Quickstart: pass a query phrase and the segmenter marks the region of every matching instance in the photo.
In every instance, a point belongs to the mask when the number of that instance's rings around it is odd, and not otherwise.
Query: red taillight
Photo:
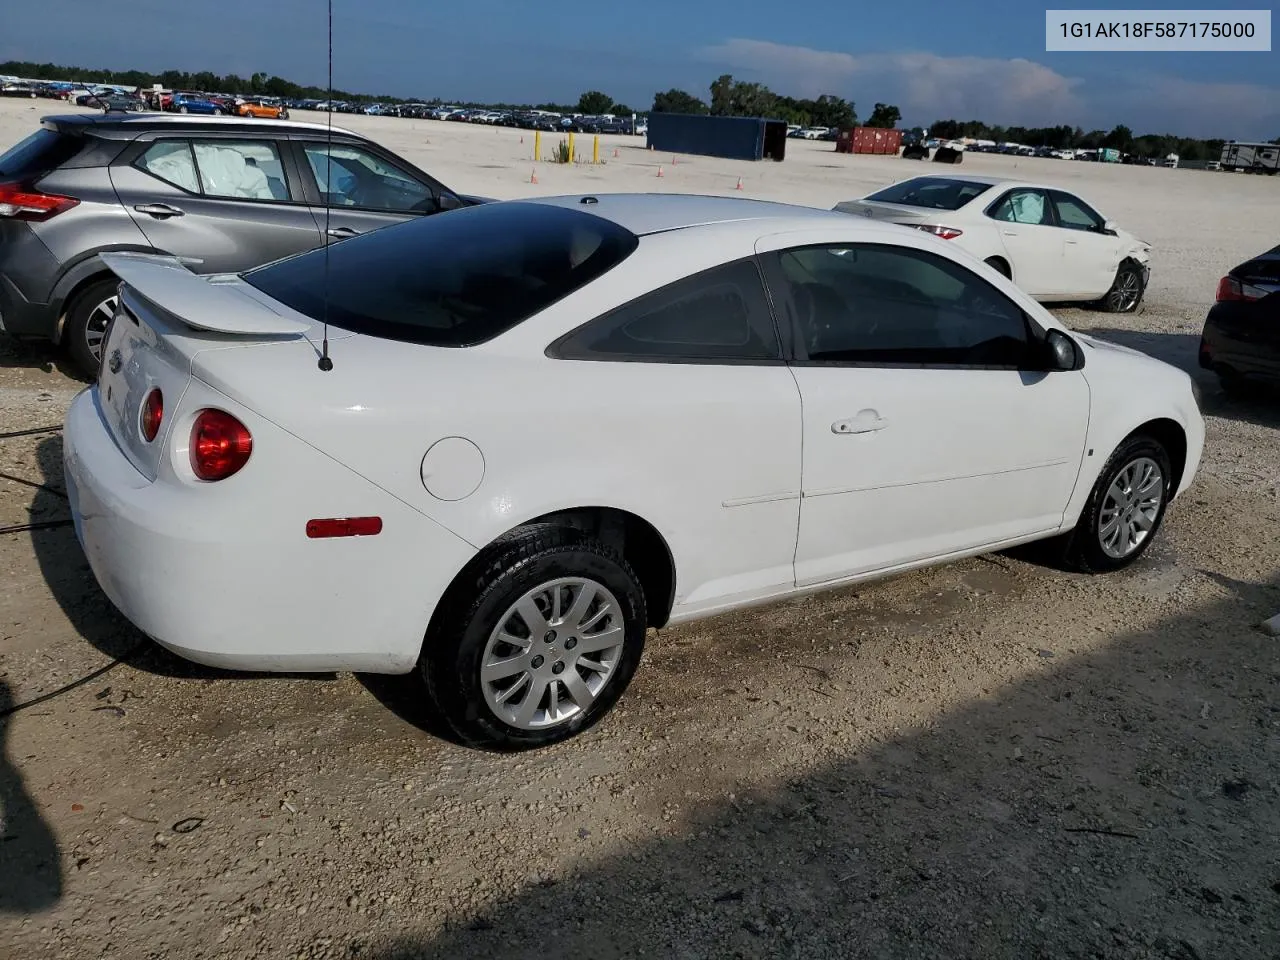
[[[1225,276],[1220,279],[1217,289],[1215,298],[1217,302],[1230,301],[1252,301],[1260,299],[1264,295],[1265,291],[1230,276]]]
[[[9,218],[34,222],[41,222],[77,205],[80,201],[74,198],[58,195],[46,194],[29,189],[23,189],[15,184],[0,184],[0,218]]]
[[[318,519],[309,520],[306,526],[306,535],[310,538],[326,538],[376,535],[381,532],[383,524],[380,517],[367,517]]]
[[[927,224],[922,225],[913,225],[921,230],[947,240],[953,239],[962,235],[963,231],[957,228],[946,226]]]
[[[157,435],[163,418],[163,399],[161,390],[156,388],[149,393],[143,403],[141,418],[141,428],[143,437],[148,442],[152,442]]]
[[[252,438],[247,428],[233,416],[221,410],[207,409],[199,413],[192,428],[190,454],[192,469],[199,480],[216,481],[229,477],[242,468],[249,459],[252,449]]]

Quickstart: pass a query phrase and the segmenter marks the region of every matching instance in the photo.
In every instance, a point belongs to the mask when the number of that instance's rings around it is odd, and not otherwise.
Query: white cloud
[[[972,118],[999,117],[1002,123],[1031,123],[1048,114],[1058,117],[1078,116],[1083,110],[1075,91],[1080,82],[1029,60],[936,55],[928,52],[848,54],[746,39],[733,39],[699,51],[702,58],[773,83],[799,97],[842,92],[856,100],[865,115],[874,101],[896,102],[905,115],[930,121],[942,117]]]
[[[756,80],[798,97],[832,93],[853,99],[864,118],[876,100],[898,104],[906,122],[927,123],[940,118],[979,119],[998,124],[1038,126],[1065,123],[1100,129],[1124,122],[1137,132],[1169,132],[1192,136],[1273,137],[1280,133],[1280,90],[1255,84],[1200,82],[1159,75],[1121,72],[1102,78],[1070,77],[1032,60],[945,55],[923,52],[854,54],[738,38],[697,51],[700,59],[719,65],[741,79]]]

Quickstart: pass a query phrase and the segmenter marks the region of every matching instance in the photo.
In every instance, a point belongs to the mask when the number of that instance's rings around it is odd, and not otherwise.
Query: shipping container
[[[836,152],[859,154],[896,155],[901,147],[903,130],[866,127],[854,127],[840,130],[836,142]]]
[[[649,114],[647,145],[658,152],[710,156],[734,159],[783,161],[787,139],[787,125],[785,121],[753,117],[732,117],[657,112]]]

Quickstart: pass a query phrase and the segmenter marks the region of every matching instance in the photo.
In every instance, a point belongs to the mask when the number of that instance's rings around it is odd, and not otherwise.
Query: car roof
[[[526,198],[518,202],[542,204],[577,210],[607,219],[638,236],[711,224],[757,220],[835,219],[845,225],[851,221],[847,215],[821,209],[793,204],[743,198],[692,194],[619,193],[615,194],[587,194]]]
[[[229,129],[250,131],[268,129],[290,129],[329,132],[328,125],[287,120],[252,119],[184,114],[170,114],[155,112],[137,112],[126,114],[101,113],[42,116],[41,124],[62,127],[84,127],[104,136],[132,136],[144,128],[155,128],[193,126],[208,129]],[[334,125],[332,133],[355,138],[359,135]]]

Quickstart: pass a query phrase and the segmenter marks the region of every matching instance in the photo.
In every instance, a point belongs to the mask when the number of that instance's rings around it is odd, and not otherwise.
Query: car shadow
[[[357,681],[385,708],[404,722],[431,736],[457,746],[466,746],[435,708],[428,696],[419,672],[415,670],[405,675],[386,675],[359,673],[354,675]]]
[[[72,528],[62,469],[62,436],[54,435],[40,442],[35,451],[42,480],[35,493],[30,510],[33,523],[61,524],[30,531],[32,547],[46,585],[74,630],[95,648],[112,659],[127,659],[131,667],[163,676],[192,680],[261,678],[265,674],[212,668],[185,660],[148,639],[117,610],[99,586]],[[317,680],[335,680],[336,673],[271,674],[270,676]]]
[[[62,350],[48,341],[20,340],[6,333],[0,333],[0,369],[11,368],[23,368],[38,369],[46,373],[56,371],[80,383],[87,383],[88,379],[79,371]]]
[[[824,719],[802,712],[771,747],[784,750],[789,737],[810,760],[805,774],[748,791],[732,774],[742,755],[690,732],[662,740],[663,761],[687,792],[642,783],[636,795],[643,807],[679,809],[643,835],[615,820],[594,829],[622,832],[554,875],[539,867],[537,827],[510,856],[491,862],[478,852],[475,883],[491,891],[480,908],[456,904],[428,935],[405,929],[390,941],[365,939],[359,955],[374,960],[443,960],[479,957],[843,957],[882,960],[1049,960],[1053,958],[1270,958],[1280,940],[1280,874],[1272,841],[1278,828],[1275,676],[1256,665],[1274,660],[1276,641],[1253,627],[1280,607],[1280,577],[1256,584],[1195,570],[1213,580],[1225,597],[1167,617],[1147,616],[1142,627],[1079,654],[1047,623],[1041,636],[1028,636],[1014,680],[962,699],[948,712],[920,719],[908,732],[840,752],[832,727],[859,727],[866,707],[855,702],[830,707]],[[726,717],[743,706],[726,690]],[[623,822],[634,814],[625,804],[609,813]]]
[[[1201,386],[1203,398],[1203,411],[1205,415],[1237,420],[1275,429],[1280,427],[1280,389],[1260,383],[1239,396],[1229,395],[1223,390],[1215,374],[1199,366],[1200,334],[1148,332],[1100,327],[1079,331],[1091,336],[1142,352],[1184,370]]]
[[[64,887],[60,853],[53,831],[43,818],[26,788],[21,774],[8,755],[8,730],[12,717],[6,713],[15,706],[9,685],[0,678],[0,914],[31,914],[52,906],[61,899]]]

